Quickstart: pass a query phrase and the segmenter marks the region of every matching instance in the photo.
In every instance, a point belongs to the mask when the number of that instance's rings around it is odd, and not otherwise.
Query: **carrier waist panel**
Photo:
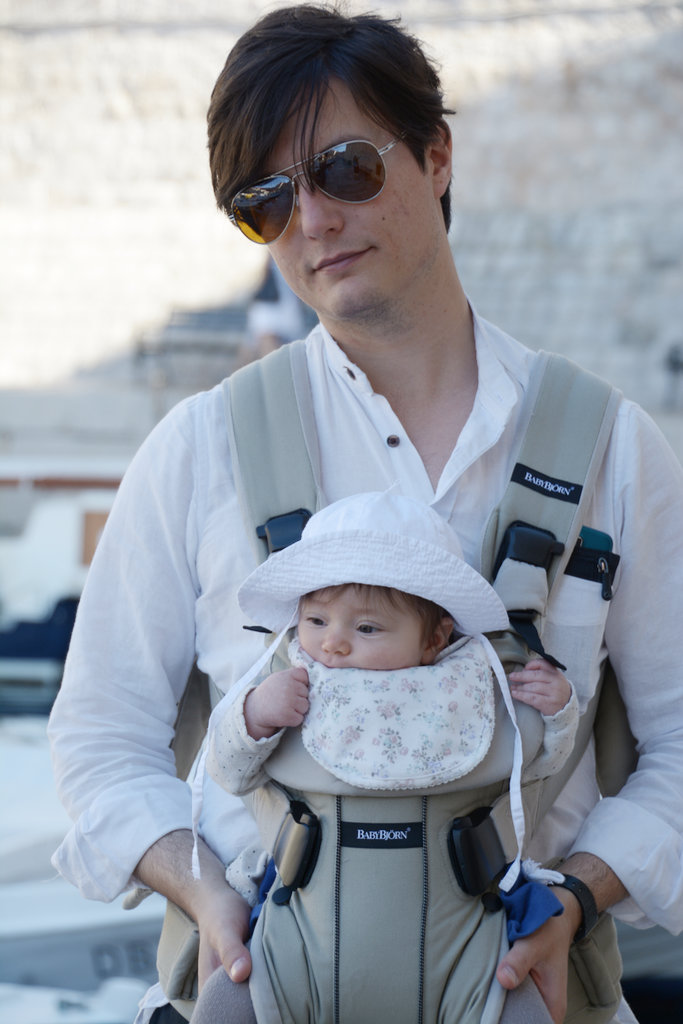
[[[467,813],[495,795],[491,787],[475,792],[442,794],[386,798],[300,794],[321,822],[321,844],[315,869],[307,885],[293,892],[287,905],[266,901],[255,941],[261,941],[270,987],[283,1022],[327,1024],[434,1024],[438,1021],[477,1024],[497,1020],[503,1000],[498,991],[488,992],[505,940],[504,914],[485,910],[480,900],[466,895],[457,884],[448,854],[448,832],[453,818]],[[453,976],[457,966],[457,987]]]

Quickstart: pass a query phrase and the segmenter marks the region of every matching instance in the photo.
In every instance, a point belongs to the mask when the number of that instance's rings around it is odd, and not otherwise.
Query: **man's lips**
[[[343,252],[330,256],[324,258],[319,261],[313,267],[314,272],[325,270],[329,268],[340,268],[347,265],[364,254],[368,249],[355,250]]]

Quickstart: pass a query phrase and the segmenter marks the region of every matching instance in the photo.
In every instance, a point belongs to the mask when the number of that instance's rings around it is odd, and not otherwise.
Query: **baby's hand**
[[[248,735],[257,740],[272,736],[283,727],[294,727],[301,724],[309,708],[308,691],[309,686],[307,671],[302,668],[291,668],[269,676],[247,695],[244,705],[244,716]]]
[[[543,659],[530,660],[523,669],[510,673],[510,691],[514,699],[534,707],[544,716],[552,716],[562,709],[570,699],[571,693],[570,684],[562,672]]]

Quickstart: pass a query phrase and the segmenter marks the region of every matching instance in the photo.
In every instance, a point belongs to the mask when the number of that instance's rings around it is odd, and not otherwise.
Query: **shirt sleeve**
[[[641,927],[655,922],[676,934],[683,929],[683,692],[679,639],[683,617],[683,537],[681,527],[683,508],[683,471],[656,427],[641,410],[631,405],[627,427],[617,436],[612,453],[617,508],[620,519],[617,550],[621,557],[605,629],[605,642],[627,710],[630,727],[637,741],[638,765],[617,796],[601,799],[586,819],[571,850],[592,853],[604,860],[620,879],[632,897],[614,908],[615,915]]]
[[[182,403],[157,426],[138,453],[125,476],[100,541],[81,598],[61,688],[48,724],[58,793],[74,824],[52,859],[55,868],[88,898],[111,900],[134,882],[133,872],[141,856],[160,837],[175,830],[192,827],[190,786],[176,777],[174,757],[170,746],[177,709],[196,651],[196,607],[203,594],[197,567],[199,542],[198,495],[204,485],[200,480],[188,403]],[[237,844],[247,841],[246,812],[235,798]]]

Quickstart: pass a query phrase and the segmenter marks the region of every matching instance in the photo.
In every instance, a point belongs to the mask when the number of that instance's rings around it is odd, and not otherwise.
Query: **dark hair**
[[[352,582],[325,587],[302,596],[301,601],[314,595],[316,599],[324,602],[331,600],[343,591],[350,587],[362,597],[378,599],[393,608],[406,609],[416,614],[421,621],[422,629],[421,638],[424,643],[430,642],[445,617],[452,618],[449,612],[430,600],[392,587]]]
[[[422,169],[425,165],[425,147],[441,133],[450,133],[444,116],[453,112],[445,107],[438,73],[423,52],[418,40],[401,28],[399,19],[390,20],[371,14],[348,16],[334,7],[305,4],[277,9],[264,16],[236,42],[213,89],[207,118],[210,168],[214,192],[219,208],[228,213],[234,193],[264,176],[264,169],[288,116],[296,110],[298,143],[301,157],[312,152],[317,119],[330,85],[337,80],[348,87],[361,111],[406,143]],[[447,229],[450,225],[450,188],[440,198]]]

